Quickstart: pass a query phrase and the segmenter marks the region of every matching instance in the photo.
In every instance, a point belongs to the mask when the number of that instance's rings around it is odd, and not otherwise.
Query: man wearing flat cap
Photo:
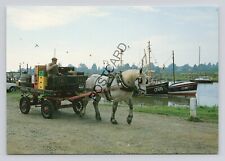
[[[58,72],[57,58],[53,57],[52,60],[52,62],[48,64],[47,69],[48,77],[56,76],[60,75],[59,70]]]

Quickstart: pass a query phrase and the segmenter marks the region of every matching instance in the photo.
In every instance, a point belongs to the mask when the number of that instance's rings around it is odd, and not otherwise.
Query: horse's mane
[[[135,81],[139,76],[140,75],[140,71],[137,69],[130,69],[128,70],[127,70],[123,72],[122,71],[122,75],[124,82],[132,86],[134,85]]]
[[[125,73],[139,73],[141,71],[137,69],[129,69],[125,71],[122,72]]]

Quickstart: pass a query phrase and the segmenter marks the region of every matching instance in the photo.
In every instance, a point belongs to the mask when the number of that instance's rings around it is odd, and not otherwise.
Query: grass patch
[[[14,92],[7,92],[7,96],[6,94],[7,98],[17,99],[17,100],[21,98],[21,94],[23,94],[18,90]]]
[[[209,107],[207,106],[198,106],[197,109],[196,114],[197,112],[197,118],[190,118],[190,109],[187,107],[181,107],[155,106],[147,106],[143,105],[140,107],[139,105],[139,107],[135,105],[134,111],[137,112],[149,113],[154,114],[164,115],[171,116],[180,117],[184,119],[197,122],[201,121],[206,122],[218,123],[218,106]],[[20,91],[16,91],[16,92],[7,93],[7,98],[12,99],[12,101],[19,101],[21,97],[21,93]],[[100,105],[101,106],[105,107],[110,108],[112,107],[112,103],[106,102],[101,102]],[[128,105],[122,104],[118,105],[121,106],[126,106]]]
[[[180,117],[191,121],[200,122],[200,121],[207,122],[218,123],[218,107],[216,106],[211,107],[205,106],[201,106],[197,107],[197,112],[196,110],[197,116],[197,118],[190,118],[190,110],[189,108],[179,107],[158,106],[150,106],[152,107],[146,106],[142,106],[144,107],[136,108],[133,110],[136,112],[141,112],[154,114],[158,114],[163,115]]]

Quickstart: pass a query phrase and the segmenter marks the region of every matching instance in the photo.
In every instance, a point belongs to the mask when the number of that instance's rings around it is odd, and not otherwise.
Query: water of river
[[[141,106],[144,105],[148,105],[155,106],[153,105],[168,106],[185,106],[183,107],[189,106],[190,102],[190,98],[184,97],[167,96],[161,97],[163,96],[144,96],[146,97],[141,96],[139,97],[134,97],[134,104],[137,104]],[[198,84],[197,91],[196,95],[197,101],[198,106],[214,106],[214,105],[218,106],[218,83],[215,83],[211,84]]]

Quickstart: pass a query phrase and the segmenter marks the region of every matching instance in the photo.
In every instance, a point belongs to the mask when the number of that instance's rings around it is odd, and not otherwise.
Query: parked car
[[[11,83],[7,82],[6,85],[7,83],[6,90],[7,88],[7,92],[11,92],[16,91],[17,87],[17,84],[15,83]]]

